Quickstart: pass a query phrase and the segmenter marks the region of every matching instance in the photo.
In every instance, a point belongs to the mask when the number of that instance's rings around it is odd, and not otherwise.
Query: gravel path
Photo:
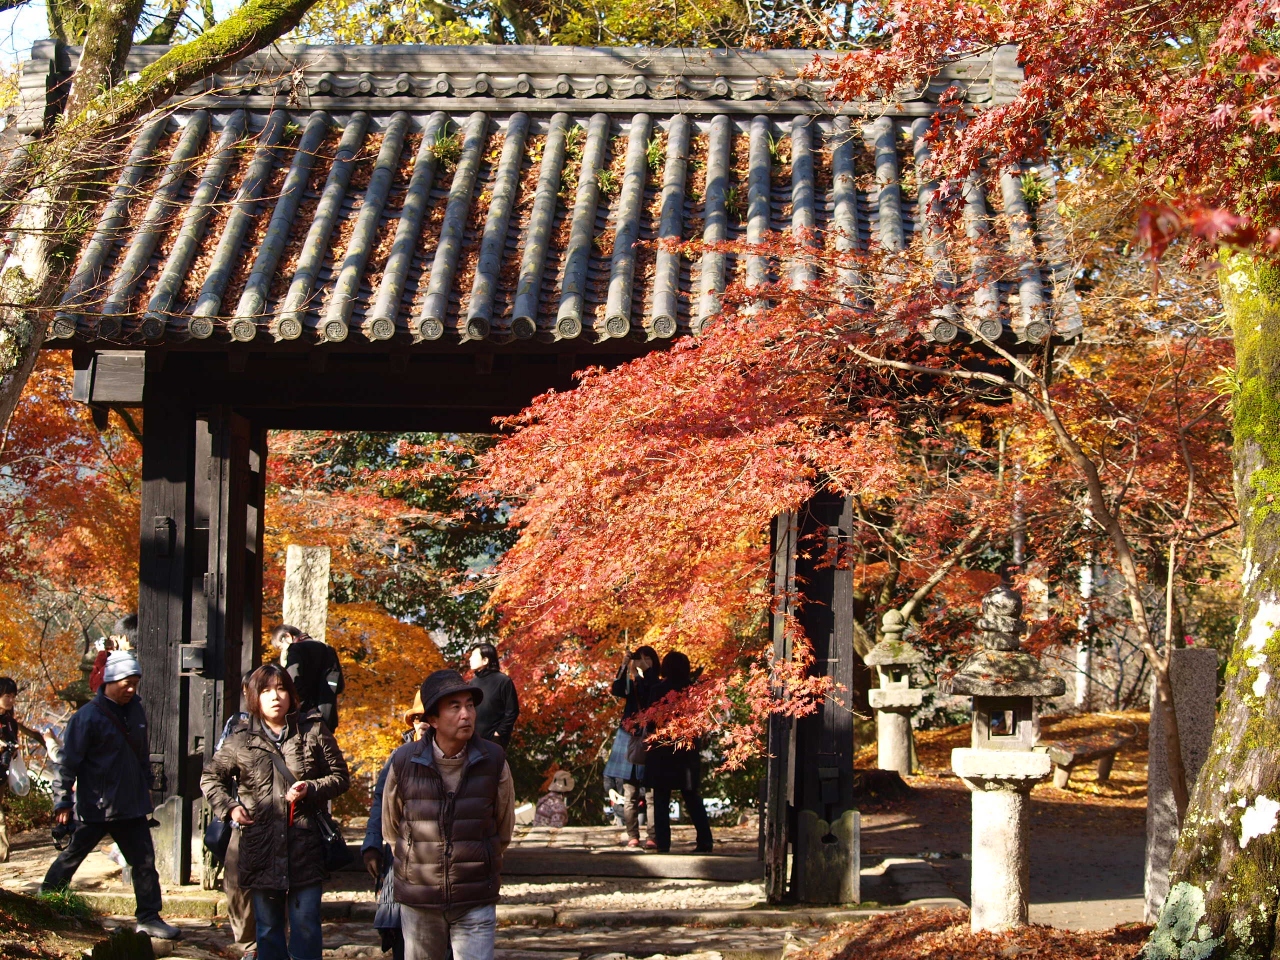
[[[567,878],[562,880],[533,878],[534,882],[504,882],[502,889],[503,903],[513,905],[554,904],[570,909],[626,910],[636,909],[730,909],[750,906],[765,899],[762,885],[753,883],[726,883],[689,879]]]

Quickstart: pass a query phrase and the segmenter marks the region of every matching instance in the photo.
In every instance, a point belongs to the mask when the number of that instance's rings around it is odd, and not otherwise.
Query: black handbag
[[[341,870],[354,860],[354,855],[346,843],[338,827],[324,810],[318,808],[313,805],[313,814],[324,848],[326,870],[330,872]]]
[[[203,836],[203,845],[216,865],[225,863],[233,828],[228,818],[213,818],[206,825]]]

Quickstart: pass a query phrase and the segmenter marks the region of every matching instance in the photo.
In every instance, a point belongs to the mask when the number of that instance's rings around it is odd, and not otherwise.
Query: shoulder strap
[[[142,763],[141,751],[135,741],[130,737],[127,729],[122,721],[112,711],[101,704],[99,700],[95,697],[91,702],[98,712],[113,724],[124,738],[126,744],[137,759]]]
[[[267,751],[273,764],[284,779],[286,784],[286,788],[290,786],[297,781],[296,776],[289,769],[277,745],[266,736],[261,737],[267,744]]]

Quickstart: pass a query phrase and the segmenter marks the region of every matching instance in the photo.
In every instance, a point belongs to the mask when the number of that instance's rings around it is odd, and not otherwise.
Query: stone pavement
[[[644,863],[708,860],[745,864],[755,863],[755,825],[718,831],[725,854],[699,858],[627,853],[619,849],[616,828],[567,828],[553,832],[522,830],[516,842],[516,850],[545,850],[543,863],[552,868],[563,853],[592,858],[619,873],[618,861],[634,864],[639,876],[514,876],[503,886],[497,960],[568,960],[679,957],[689,960],[780,960],[791,951],[816,941],[830,925],[869,916],[890,904],[957,905],[935,868],[916,858],[886,858],[863,868],[864,896],[877,902],[864,909],[838,910],[802,906],[775,908],[765,906],[759,882],[647,875]],[[323,907],[326,960],[383,957],[371,923],[375,906],[368,878],[347,870],[327,885]],[[184,927],[186,938],[169,949],[168,956],[201,960],[236,958],[219,893],[190,886],[165,889],[166,917]],[[133,904],[131,891],[122,885],[120,870],[102,847],[88,857],[73,887],[118,923],[128,923]],[[0,885],[32,893],[54,854],[46,831],[16,837],[11,861],[0,876]],[[673,850],[693,843],[691,827],[674,828]]]
[[[1105,929],[1123,922],[1142,922],[1145,837],[1145,814],[1141,807],[1074,802],[1066,793],[1046,784],[1032,792],[1030,842],[1030,921],[1071,929]],[[864,858],[887,857],[914,857],[929,861],[957,897],[968,903],[971,845],[968,792],[954,776],[910,778],[914,793],[909,800],[863,811],[862,836]]]
[[[825,930],[821,927],[720,929],[657,926],[614,929],[561,930],[519,925],[502,925],[498,933],[494,960],[615,960],[678,957],[682,960],[780,960],[797,950],[816,942]],[[184,932],[184,939],[172,944],[156,941],[158,957],[186,958],[190,960],[223,960],[239,956],[224,924],[197,920],[177,920]],[[378,936],[367,924],[324,923],[324,960],[384,960]],[[127,918],[114,918],[108,922],[126,923]]]
[[[617,828],[520,828],[512,848],[500,916],[499,960],[565,960],[621,954],[631,957],[677,956],[702,960],[774,960],[793,947],[816,940],[827,925],[903,905],[959,905],[968,895],[969,806],[967,792],[954,777],[914,777],[909,798],[863,809],[863,911],[803,907],[771,908],[762,903],[755,823],[716,831],[716,852],[713,856],[661,855],[624,851]],[[1142,918],[1143,817],[1141,810],[1075,802],[1072,797],[1039,789],[1033,795],[1031,920],[1075,929],[1099,929]],[[371,925],[374,895],[367,877],[355,870],[337,875],[325,891],[326,958],[382,957]],[[224,921],[219,918],[220,894],[190,886],[165,890],[167,914],[191,930],[172,955],[202,960],[233,957]],[[122,886],[119,867],[100,849],[87,858],[74,886],[106,914],[129,914],[133,905],[131,890]],[[11,862],[0,869],[0,886],[33,892],[54,854],[47,830],[16,837]],[[673,851],[686,851],[694,844],[690,827],[673,825]],[[353,822],[350,840],[362,831]]]

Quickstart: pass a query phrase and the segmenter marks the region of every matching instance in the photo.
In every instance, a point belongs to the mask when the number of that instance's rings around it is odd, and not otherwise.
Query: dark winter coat
[[[467,746],[466,764],[456,793],[445,793],[443,780],[435,765],[432,737],[400,747],[391,757],[392,771],[385,786],[383,818],[384,835],[391,836],[385,825],[394,825],[395,898],[400,904],[441,909],[467,908],[498,901],[503,850],[498,835],[498,788],[505,764],[505,753],[499,745],[473,736]]]
[[[322,719],[331,732],[335,732],[338,724],[337,696],[344,691],[345,684],[339,659],[335,650],[327,644],[311,638],[290,643],[286,652],[284,666],[294,681],[301,703],[299,712],[304,715],[311,710],[318,710]]]
[[[397,931],[401,927],[399,905],[394,898],[394,867],[393,852],[384,840],[382,832],[382,810],[386,781],[391,768],[390,758],[384,765],[376,781],[364,839],[361,848],[362,855],[369,851],[376,851],[381,855],[383,862],[383,876],[377,891],[378,895],[373,924],[374,928],[381,931]],[[385,932],[383,936],[383,951],[392,949],[393,939]]]
[[[620,668],[610,690],[614,696],[624,699],[623,721],[627,720],[635,714],[649,706],[653,701],[652,693],[658,682],[655,676],[657,670],[651,670],[648,676],[639,674],[633,679],[627,678],[627,663]],[[630,726],[624,726],[630,732],[634,732]]]
[[[320,882],[326,878],[324,847],[316,822],[316,812],[349,788],[348,767],[337,743],[315,710],[301,717],[290,713],[279,749],[256,716],[233,731],[205,767],[200,785],[216,817],[226,817],[235,804],[242,803],[254,822],[242,828],[240,839],[239,884],[246,889],[287,890]],[[290,785],[271,758],[280,755],[293,778],[309,783],[308,796],[295,805],[293,823],[289,824],[289,804],[283,798]]]
[[[508,745],[519,713],[519,706],[516,688],[509,677],[495,668],[477,671],[471,683],[483,691],[482,701],[476,708],[476,732],[480,737],[497,743],[505,749]]]
[[[141,699],[136,696],[124,707],[114,704],[101,688],[92,701],[79,708],[65,726],[58,779],[54,791],[54,810],[73,807],[73,786],[76,818],[82,822],[102,822],[149,816],[153,809],[150,792],[149,737],[147,718]]]
[[[670,744],[655,744],[651,742],[647,749],[645,764],[645,784],[646,788],[687,791],[694,793],[700,791],[700,753],[698,749],[678,748]],[[649,702],[651,704],[659,702],[669,693],[679,688],[664,680],[654,685]]]

